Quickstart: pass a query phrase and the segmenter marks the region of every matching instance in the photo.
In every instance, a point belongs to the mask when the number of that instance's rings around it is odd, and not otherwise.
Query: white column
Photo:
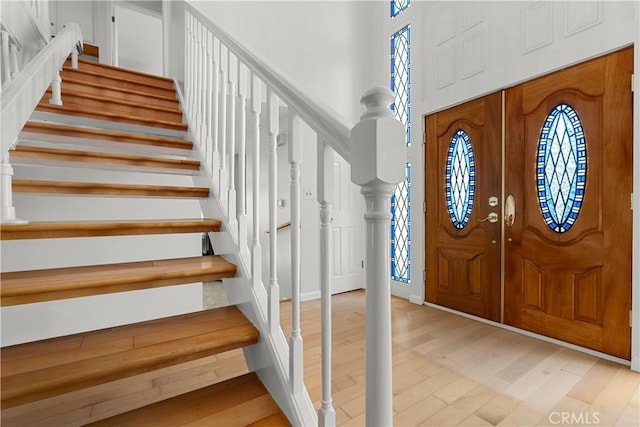
[[[318,427],[336,426],[336,416],[332,401],[331,383],[332,379],[332,321],[331,284],[332,246],[331,223],[331,208],[333,200],[333,161],[334,152],[326,143],[322,136],[318,134],[317,145],[317,153],[318,163],[317,168],[318,201],[320,205],[320,276],[321,298],[321,335],[322,345],[321,349],[322,369],[322,391],[321,406],[318,412]]]
[[[252,285],[255,290],[262,282],[262,256],[261,252],[259,223],[260,217],[260,128],[261,98],[261,82],[253,73],[250,78],[251,80],[251,96],[252,132],[253,141],[252,152],[252,207],[253,211],[252,224],[252,239],[251,258],[252,262],[251,271]]]
[[[50,104],[62,106],[63,104],[61,94],[61,85],[62,81],[61,76],[59,71],[54,78],[52,82],[52,93],[51,97],[49,101]]]
[[[227,200],[227,194],[228,184],[227,186],[228,173],[226,164],[227,132],[227,120],[226,116],[227,100],[227,92],[225,88],[225,84],[227,80],[226,76],[228,63],[227,59],[228,49],[220,42],[219,75],[219,90],[220,94],[218,106],[219,106],[219,152],[220,162],[218,188],[219,197],[223,205]]]
[[[240,251],[248,255],[247,226],[246,186],[246,99],[248,91],[248,68],[238,61],[237,109],[238,113],[237,118],[237,126],[238,166],[238,214],[237,218],[238,222],[238,242]]]
[[[13,169],[10,163],[10,156],[8,151],[2,157],[0,167],[0,189],[2,190],[0,193],[0,223],[7,224],[26,223],[26,221],[16,218],[15,209],[12,202],[12,183]]]
[[[228,52],[228,83],[228,91],[227,98],[228,102],[227,113],[228,123],[227,123],[228,167],[229,175],[227,195],[228,204],[227,207],[227,215],[229,223],[229,228],[234,236],[237,237],[237,219],[236,217],[237,207],[235,179],[235,159],[236,129],[235,125],[236,111],[236,98],[237,62],[237,58],[230,52]]]
[[[268,292],[268,316],[271,333],[276,333],[280,327],[279,304],[280,295],[277,277],[277,136],[279,132],[279,101],[276,95],[271,88],[267,88],[267,109],[268,131],[269,155],[268,159],[269,171],[269,198],[268,202],[269,216],[269,266],[270,278]]]
[[[295,394],[301,393],[303,389],[303,342],[301,334],[300,313],[301,274],[300,269],[300,252],[301,206],[300,165],[302,161],[302,121],[298,116],[292,113],[289,118],[289,138],[288,153],[290,168],[290,207],[291,229],[291,270],[292,302],[292,326],[289,344],[290,348],[290,381],[291,391]]]
[[[393,426],[392,393],[392,349],[391,326],[390,285],[390,198],[394,191],[396,185],[404,179],[404,164],[406,160],[406,148],[404,144],[404,128],[388,108],[394,97],[386,87],[378,87],[366,92],[360,102],[368,108],[351,132],[351,170],[352,182],[362,187],[361,192],[365,198],[366,244],[365,276],[367,313],[366,326],[366,392],[365,396],[366,404],[365,425],[370,426]]]

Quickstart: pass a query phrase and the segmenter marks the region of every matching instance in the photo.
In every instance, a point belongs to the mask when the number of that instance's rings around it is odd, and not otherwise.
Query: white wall
[[[163,74],[163,32],[162,14],[127,2],[115,4],[114,9],[117,26],[118,56],[118,66],[150,74],[159,75]]]

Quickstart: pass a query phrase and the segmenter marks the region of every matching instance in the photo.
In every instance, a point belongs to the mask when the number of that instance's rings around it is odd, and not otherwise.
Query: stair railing
[[[13,205],[11,183],[13,172],[9,159],[9,152],[16,146],[18,135],[45,93],[48,87],[53,84],[52,102],[62,103],[60,96],[60,71],[64,63],[71,54],[74,58],[72,62],[77,66],[77,55],[81,51],[82,35],[79,25],[70,23],[30,61],[21,70],[17,70],[12,79],[4,84],[0,95],[1,111],[0,117],[1,129],[2,162],[0,166],[0,184],[2,192],[0,196],[0,222],[5,223],[23,222],[16,217]]]
[[[288,389],[287,396],[295,413],[292,420],[295,424],[328,426],[336,423],[331,392],[331,222],[333,157],[336,152],[351,164],[352,181],[361,187],[366,203],[366,290],[367,311],[366,342],[366,425],[392,425],[390,277],[390,199],[396,184],[404,179],[404,130],[388,108],[394,98],[388,88],[375,88],[366,93],[361,101],[367,108],[360,122],[352,129],[329,108],[310,98],[275,70],[234,40],[231,36],[189,5],[185,3],[184,34],[185,40],[184,109],[197,146],[205,161],[207,173],[213,180],[214,195],[220,200],[240,265],[256,298],[263,325],[258,325],[264,338],[273,344],[275,356],[289,360],[279,362],[280,376]],[[322,401],[316,417],[303,381],[303,345],[300,314],[300,192],[303,123],[317,135],[318,165],[318,201],[320,205],[320,246],[322,345]],[[292,325],[288,346],[280,326],[280,292],[277,274],[277,205],[278,136],[287,135],[291,193],[290,213],[291,223]],[[261,211],[261,128],[267,139],[269,268],[267,277],[263,280],[260,237]],[[280,128],[282,121],[286,122],[286,132]],[[252,176],[249,184],[245,175]]]

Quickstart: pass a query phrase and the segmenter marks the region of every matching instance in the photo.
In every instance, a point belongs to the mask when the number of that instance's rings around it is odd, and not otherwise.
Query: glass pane
[[[396,16],[401,12],[409,7],[411,0],[390,0],[391,12],[390,14],[391,18],[392,18]]]
[[[411,198],[411,163],[406,163],[406,179],[397,186],[391,201],[392,220],[391,225],[391,272],[393,280],[405,283],[410,283],[411,251],[411,220],[410,216]]]
[[[390,63],[391,69],[391,90],[394,94],[394,101],[391,107],[396,116],[405,127],[406,137],[406,144],[410,147],[411,135],[411,118],[410,113],[411,109],[410,58],[410,24],[392,35],[391,40],[391,59]]]
[[[570,105],[562,103],[554,107],[547,116],[540,135],[538,146],[537,169],[537,184],[539,204],[544,221],[554,232],[563,233],[570,229],[578,217],[582,204],[586,180],[586,144],[581,122],[575,110]]]
[[[475,194],[475,164],[474,155],[470,139],[467,133],[463,130],[458,130],[452,138],[450,143],[446,161],[445,183],[445,196],[450,219],[455,227],[462,230],[468,223],[472,212]]]

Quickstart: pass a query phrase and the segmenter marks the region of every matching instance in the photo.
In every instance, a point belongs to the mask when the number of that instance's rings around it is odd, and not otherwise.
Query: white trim
[[[508,325],[493,321],[469,314],[431,303],[425,301],[424,305],[433,308],[461,316],[473,320],[513,332],[571,349],[603,359],[627,366],[630,366],[630,361],[623,359],[604,353],[556,339],[528,331]]]
[[[640,32],[637,32],[634,49],[634,76],[635,80],[634,84],[635,90],[633,96],[634,113],[633,122],[634,145],[633,174],[633,205],[635,208],[632,214],[632,257],[631,261],[632,271],[632,309],[631,346],[631,369],[640,373]],[[640,23],[640,4],[636,3],[636,24]]]
[[[149,9],[143,7],[136,4],[130,3],[127,1],[118,1],[114,6],[120,7],[124,7],[138,12],[143,13],[156,18],[162,18],[163,13],[159,12]]]
[[[302,293],[300,297],[301,302],[307,301],[320,299],[321,295],[321,291],[314,291],[310,292]]]

